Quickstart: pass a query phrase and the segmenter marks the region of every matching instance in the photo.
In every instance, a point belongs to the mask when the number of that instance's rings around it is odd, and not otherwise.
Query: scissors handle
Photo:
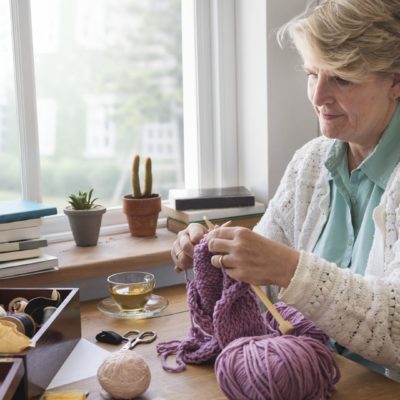
[[[157,337],[157,334],[153,331],[142,331],[144,332],[140,332],[139,336],[136,338],[135,343],[135,344],[140,343],[150,343],[154,341]]]
[[[133,330],[126,332],[123,336],[126,342],[122,348],[119,350],[128,350],[130,349],[133,342],[137,339],[141,332],[137,330]]]
[[[130,350],[134,348],[137,344],[144,343],[150,343],[154,341],[156,339],[157,335],[154,331],[131,331],[123,335],[127,338],[132,334],[136,335],[131,338],[129,338],[127,343],[120,349],[122,350]]]

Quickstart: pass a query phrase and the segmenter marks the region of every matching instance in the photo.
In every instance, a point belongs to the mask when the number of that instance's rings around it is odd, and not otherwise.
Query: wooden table
[[[201,366],[194,366],[188,365],[185,371],[180,373],[168,373],[162,369],[160,360],[156,352],[156,343],[177,339],[186,339],[190,323],[188,310],[186,302],[186,293],[183,285],[156,290],[156,293],[165,297],[169,300],[169,306],[162,312],[153,318],[142,320],[131,320],[115,319],[105,316],[96,309],[96,302],[89,302],[81,304],[81,309],[83,337],[96,344],[95,335],[102,330],[112,330],[122,333],[131,329],[148,330],[154,330],[159,334],[156,341],[150,344],[138,346],[134,349],[145,358],[151,370],[152,378],[150,387],[139,399],[144,400],[184,400],[188,399],[221,400],[226,398],[219,388],[211,365]],[[390,400],[400,399],[400,385],[357,364],[342,357],[337,356],[342,376],[331,399],[336,400],[348,399],[357,400]],[[101,399],[100,393],[101,389],[96,378],[90,378],[56,389],[65,390],[75,389],[90,390],[89,399]],[[112,352],[116,347],[111,345],[98,344]],[[175,358],[171,357],[168,362],[173,363]]]

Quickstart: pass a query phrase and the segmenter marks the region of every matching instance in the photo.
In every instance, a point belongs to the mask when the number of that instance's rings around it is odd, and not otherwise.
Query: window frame
[[[183,0],[182,5],[182,20],[184,124],[185,187],[200,187],[229,186],[238,184],[238,144],[236,110],[235,2],[235,0]],[[22,199],[42,201],[40,177],[40,160],[32,29],[30,0],[10,0],[18,122],[20,137]],[[50,241],[67,240],[72,238],[66,216],[59,210],[59,215],[44,218],[43,233]],[[121,206],[109,208],[103,218],[101,235],[128,232],[126,219]],[[160,214],[159,226],[165,224],[165,218]]]
[[[237,82],[236,77],[236,70],[235,1],[229,0],[185,0],[182,8],[183,18],[183,52],[186,56],[183,61],[184,118],[185,174],[186,187],[208,187],[229,186],[238,185],[238,144],[236,101]],[[184,25],[193,17],[193,24]]]

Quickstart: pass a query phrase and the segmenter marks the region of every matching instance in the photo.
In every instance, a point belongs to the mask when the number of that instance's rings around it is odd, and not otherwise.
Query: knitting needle
[[[211,229],[215,228],[215,225],[209,220],[208,220],[206,216],[203,216],[203,220],[204,220],[208,228]],[[226,221],[223,225],[222,223],[221,227],[226,227],[230,225],[232,221],[230,220],[228,221]]]
[[[279,331],[284,335],[292,333],[293,329],[293,325],[288,321],[283,318],[270,300],[265,293],[259,286],[251,284],[252,288],[263,303],[278,323]]]
[[[288,321],[283,318],[277,310],[273,303],[270,300],[264,292],[259,286],[251,284],[250,285],[257,295],[278,323],[279,330],[283,335],[290,334],[293,330],[293,325]],[[214,226],[211,221],[210,221],[204,216],[203,218],[209,229],[212,229]],[[223,226],[226,224],[222,225]]]
[[[203,216],[203,220],[204,220],[208,228],[211,229],[215,227],[205,216]],[[230,219],[223,224],[222,223],[221,227],[225,227],[230,225],[232,221]],[[179,273],[183,271],[180,267],[176,266],[175,265],[174,270],[175,272]]]

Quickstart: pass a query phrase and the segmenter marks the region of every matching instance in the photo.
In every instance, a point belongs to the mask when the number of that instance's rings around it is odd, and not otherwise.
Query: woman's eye
[[[316,73],[308,72],[306,73],[308,77],[309,78],[318,78],[318,74]]]
[[[346,86],[351,84],[351,82],[342,78],[338,77],[333,78],[335,79],[336,83],[342,86]]]

